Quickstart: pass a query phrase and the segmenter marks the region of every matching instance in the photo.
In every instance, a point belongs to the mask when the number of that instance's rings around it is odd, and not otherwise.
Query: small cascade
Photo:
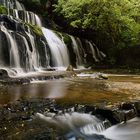
[[[103,121],[102,121],[96,124],[91,124],[85,125],[85,126],[80,128],[80,132],[86,136],[97,134],[99,134],[106,130],[107,128],[111,127],[111,123],[107,120]]]
[[[70,64],[69,59],[68,51],[66,46],[62,40],[58,37],[58,35],[51,30],[47,29],[43,27],[42,30],[43,33],[50,48],[52,57],[53,65],[53,66],[60,67],[66,67]]]
[[[36,25],[40,27],[42,27],[42,23],[38,15],[35,14],[35,25]]]
[[[11,17],[13,16],[8,17],[5,15],[1,15],[0,18],[1,19],[0,26],[1,33],[0,34],[1,42],[3,42],[0,47],[1,56],[0,59],[1,59],[0,63],[0,67],[3,68],[7,69],[9,72],[9,68],[11,68],[18,73],[25,72],[40,70],[40,68],[47,68],[49,65],[49,56],[47,46],[47,42],[46,44],[45,39],[41,39],[38,41],[35,40],[35,38],[34,34],[31,33],[30,29],[26,30],[25,31],[26,28],[16,20]],[[13,26],[10,26],[9,25],[11,21]],[[3,41],[5,41],[5,39],[6,40],[5,44]],[[17,30],[17,32],[14,31]],[[37,46],[40,45],[40,47]],[[8,23],[7,21],[8,19]],[[14,25],[13,23],[14,21]]]
[[[13,67],[20,68],[20,59],[17,45],[15,40],[12,36],[12,32],[8,31],[2,24],[1,29],[1,30],[5,35],[8,42],[8,46],[10,46],[10,66]]]
[[[46,123],[46,125],[51,127],[51,126],[59,129],[62,134],[60,135],[64,135],[65,139],[69,140],[79,138],[77,137],[82,138],[86,140],[93,140],[97,135],[101,138],[105,138],[102,136],[101,136],[104,131],[111,126],[110,122],[108,120],[102,121],[96,117],[92,115],[88,114],[75,112],[70,112],[72,113],[62,113],[58,114],[52,113],[43,113],[46,115],[40,114],[42,113],[37,113],[35,117],[35,119],[39,119],[45,123]],[[98,139],[96,140],[100,140],[102,139]]]
[[[21,10],[25,10],[24,6],[16,0],[0,0],[0,5],[2,5],[6,7],[8,9],[14,9]]]
[[[68,113],[60,114],[57,115],[53,113],[45,113],[45,115],[41,114],[42,113],[37,113],[36,116],[37,118],[42,120],[51,125],[56,125],[56,127],[59,126],[63,128],[61,129],[64,129],[69,132],[69,131],[74,130],[75,132],[76,128],[79,132],[78,128],[79,129],[80,127],[84,127],[86,125],[91,124],[91,123],[95,125],[96,124],[100,123],[101,121],[99,119],[92,115],[83,113],[73,112],[72,113]]]
[[[21,10],[13,9],[14,10],[10,10],[10,16],[11,14],[14,18],[19,19],[25,22],[26,23],[34,25],[41,27],[42,27],[42,24],[40,18],[39,19],[38,15],[34,14],[33,12]]]
[[[32,53],[30,57],[31,57],[33,68],[37,69],[38,68],[40,67],[40,57],[38,51],[35,47],[35,45],[36,47],[34,38],[30,33],[26,32],[26,33],[29,38],[31,45],[32,49]]]
[[[90,41],[86,41],[88,42],[91,49],[92,55],[95,61],[95,62],[99,62],[99,60],[96,55],[96,52],[94,47]]]
[[[70,36],[72,41],[72,45],[75,53],[76,55],[76,64],[77,68],[83,66],[84,62],[82,55],[82,51],[83,51],[81,43],[80,42],[80,46],[77,42],[76,39],[72,36]]]
[[[27,54],[25,60],[25,64],[24,64],[26,69],[29,70],[31,70],[33,68],[32,63],[32,54],[30,50],[29,45],[25,37],[19,34],[19,35],[23,41],[26,47]]]
[[[35,13],[28,11],[26,11],[24,6],[16,0],[0,0],[0,4],[4,6],[8,9],[8,13],[9,15],[14,17],[15,18],[19,20],[19,19],[25,22],[26,23],[33,24],[31,25],[36,25],[40,27],[42,26],[42,24],[40,18]]]

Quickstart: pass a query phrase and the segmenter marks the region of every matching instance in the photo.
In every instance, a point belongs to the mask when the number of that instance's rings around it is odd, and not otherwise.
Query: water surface
[[[138,75],[109,75],[109,79],[107,80],[101,80],[95,79],[94,75],[92,74],[82,74],[78,76],[79,77],[60,79],[56,80],[38,81],[32,81],[32,83],[23,85],[16,85],[0,86],[0,104],[7,104],[8,102],[12,102],[17,100],[21,98],[52,98],[56,99],[61,103],[70,103],[91,104],[100,103],[105,104],[110,104],[133,99],[139,99],[140,87],[140,76]]]

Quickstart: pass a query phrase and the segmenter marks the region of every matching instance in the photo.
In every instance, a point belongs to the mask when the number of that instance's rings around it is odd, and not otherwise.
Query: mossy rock
[[[25,26],[28,26],[36,35],[41,36],[43,35],[41,28],[39,26],[30,24],[31,23],[25,23]]]
[[[8,14],[8,11],[6,7],[2,5],[0,5],[0,14]]]

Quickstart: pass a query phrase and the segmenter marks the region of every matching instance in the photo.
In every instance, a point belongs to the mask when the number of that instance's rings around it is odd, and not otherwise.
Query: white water
[[[51,30],[47,29],[43,27],[42,26],[42,31],[50,48],[53,62],[53,65],[57,67],[66,67],[70,64],[69,59],[68,51],[66,46],[62,40]]]
[[[20,3],[16,0],[15,2],[16,6],[15,9],[20,10],[25,10],[25,7]],[[11,9],[13,9],[12,7]]]
[[[83,65],[82,56],[80,52],[81,52],[81,47],[80,49],[81,46],[77,44],[77,43],[74,37],[72,36],[70,36],[72,41],[73,46],[75,54],[76,54],[76,60],[77,58],[76,62],[77,68],[81,67]]]
[[[63,130],[63,132],[71,132],[66,135],[66,139],[71,140],[76,140],[76,137],[80,137],[84,139],[82,140],[106,140],[106,138],[112,140],[139,140],[140,138],[140,118],[135,118],[126,122],[127,123],[121,123],[117,125],[110,127],[110,125],[108,121],[107,120],[103,122],[96,118],[96,117],[89,114],[79,113],[74,112],[72,113],[67,113],[59,115],[57,115],[54,113],[46,113],[45,115],[38,113],[36,114],[36,118],[38,118],[48,125],[56,126],[59,130]],[[107,130],[106,128],[107,126]]]
[[[14,37],[13,39],[10,31],[9,33],[9,29],[8,31],[2,24],[1,27],[1,32],[2,30],[4,34],[5,33],[8,43],[10,47],[10,66],[18,68],[20,68],[20,59],[17,45],[15,39],[14,41]]]
[[[122,123],[111,127],[105,130],[102,134],[108,138],[114,140],[139,140],[140,138],[140,118],[135,118],[133,119],[126,122],[128,123]]]
[[[41,27],[42,27],[42,23],[38,15],[34,14],[33,12],[20,10],[14,9],[13,8],[12,13],[9,14],[11,15],[15,18],[19,20],[19,19],[25,22],[26,23],[27,23]]]
[[[40,66],[40,57],[38,51],[35,47],[35,42],[34,38],[30,33],[26,32],[26,33],[28,36],[30,40],[30,42],[32,46],[32,52],[30,58],[31,56],[32,64],[33,68],[37,70]]]
[[[0,4],[5,6],[6,8],[11,9],[24,10],[25,10],[24,6],[16,0],[0,0]]]
[[[59,128],[63,129],[68,132],[72,130],[78,132],[77,129],[88,124],[92,124],[95,125],[101,122],[101,121],[94,116],[89,114],[81,113],[74,112],[70,113],[67,113],[55,115],[54,112],[51,116],[50,113],[47,113],[44,115],[40,113],[38,113],[37,112],[36,117],[42,120],[47,124],[55,126],[54,125],[57,127],[61,127]],[[81,131],[83,130],[82,128]]]
[[[29,48],[29,45],[25,37],[21,35],[20,34],[18,35],[22,37],[20,38],[22,38],[24,43],[26,47],[27,54],[26,59],[26,69],[29,70],[33,69],[32,63],[33,65],[32,60],[32,54]]]
[[[35,14],[35,21],[36,25],[39,25],[37,26],[42,27],[42,23],[39,17],[37,17],[39,16]]]
[[[23,72],[39,71],[48,67],[51,65],[52,66],[59,70],[66,70],[67,67],[72,63],[69,57],[69,51],[63,39],[64,37],[61,33],[59,37],[54,31],[47,29],[43,27],[40,19],[39,16],[30,11],[26,11],[23,5],[16,0],[0,0],[0,4],[5,6],[8,10],[8,18],[10,18],[10,21],[14,20],[17,32],[10,30],[13,28],[11,27],[6,28],[6,25],[1,23],[1,30],[6,36],[10,54],[10,58],[6,58],[10,60],[10,64],[4,60],[5,58],[2,53],[1,51],[0,54],[0,66],[1,68],[5,68],[9,71],[10,68],[14,69],[14,73],[16,70],[19,74]],[[82,43],[80,39],[72,36],[69,37],[71,37],[73,49],[76,57],[76,62],[73,63],[76,64],[76,68],[80,69],[82,68],[83,69],[85,64],[87,63],[86,61],[86,57],[87,55]],[[23,24],[21,24],[21,33],[20,30],[20,26],[19,24],[24,22],[41,27],[45,38],[46,38],[46,41],[42,40],[41,42],[45,45],[40,46],[43,48],[38,48],[36,40],[36,38],[32,33],[29,28],[30,27],[26,27],[25,28]],[[92,51],[94,60],[97,61],[99,60],[96,57],[96,53],[91,42],[88,42]],[[19,35],[23,44],[21,47],[23,47],[23,53],[21,50],[20,46]],[[103,53],[102,53],[97,49],[98,56],[100,57],[104,55]],[[47,47],[47,43],[51,53],[50,55]],[[0,48],[3,52],[2,44]],[[13,24],[12,26],[15,28]],[[22,65],[25,64],[24,66]]]
[[[95,46],[96,50],[97,50],[97,54],[100,59],[101,60],[102,60],[107,56]]]
[[[91,49],[93,58],[94,58],[95,62],[99,62],[99,60],[96,55],[96,53],[94,47],[91,42],[88,41],[89,44]]]

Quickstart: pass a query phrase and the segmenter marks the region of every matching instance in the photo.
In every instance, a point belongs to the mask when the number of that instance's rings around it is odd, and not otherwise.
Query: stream
[[[74,105],[74,103],[87,104],[96,104],[110,105],[119,102],[126,101],[126,99],[131,100],[136,99],[138,100],[140,96],[139,97],[140,89],[140,76],[138,75],[120,75],[110,74],[108,80],[101,80],[95,79],[95,74],[86,74],[82,73],[77,75],[77,77],[69,78],[55,79],[45,81],[33,80],[30,84],[12,85],[5,85],[7,86],[0,85],[0,104],[7,104],[7,103],[15,101],[21,98],[51,98],[55,99],[59,102],[68,104],[72,102]]]
[[[31,100],[31,104],[33,99],[45,99],[49,98],[51,99],[55,99],[57,104],[64,106],[72,105],[76,104],[87,105],[97,105],[102,108],[106,107],[111,108],[122,102],[128,101],[139,100],[140,96],[140,75],[126,75],[108,74],[108,80],[102,80],[96,79],[95,74],[85,73],[80,73],[76,77],[59,79],[55,79],[44,81],[32,80],[31,84],[15,85],[0,85],[0,102],[1,106],[5,106],[12,103],[22,99],[27,100],[25,99]],[[26,121],[23,120],[19,123],[15,121],[15,129],[11,128],[11,122],[9,130],[8,125],[4,127],[3,124],[0,130],[3,135],[3,129],[8,132],[0,137],[9,139],[13,138],[34,140],[43,138],[46,140],[48,139],[86,140],[138,140],[140,136],[140,120],[138,117],[131,119],[124,123],[124,122],[112,126],[108,120],[103,120],[89,113],[88,114],[80,111],[76,112],[72,109],[72,112],[62,113],[47,113],[39,112],[41,113],[36,113],[34,117]],[[53,128],[57,131],[59,135],[63,135],[63,138],[59,138],[55,135],[48,138],[48,127]],[[40,103],[37,103],[37,106],[40,106]],[[12,109],[7,109],[10,111]],[[35,134],[37,135],[35,138]]]

